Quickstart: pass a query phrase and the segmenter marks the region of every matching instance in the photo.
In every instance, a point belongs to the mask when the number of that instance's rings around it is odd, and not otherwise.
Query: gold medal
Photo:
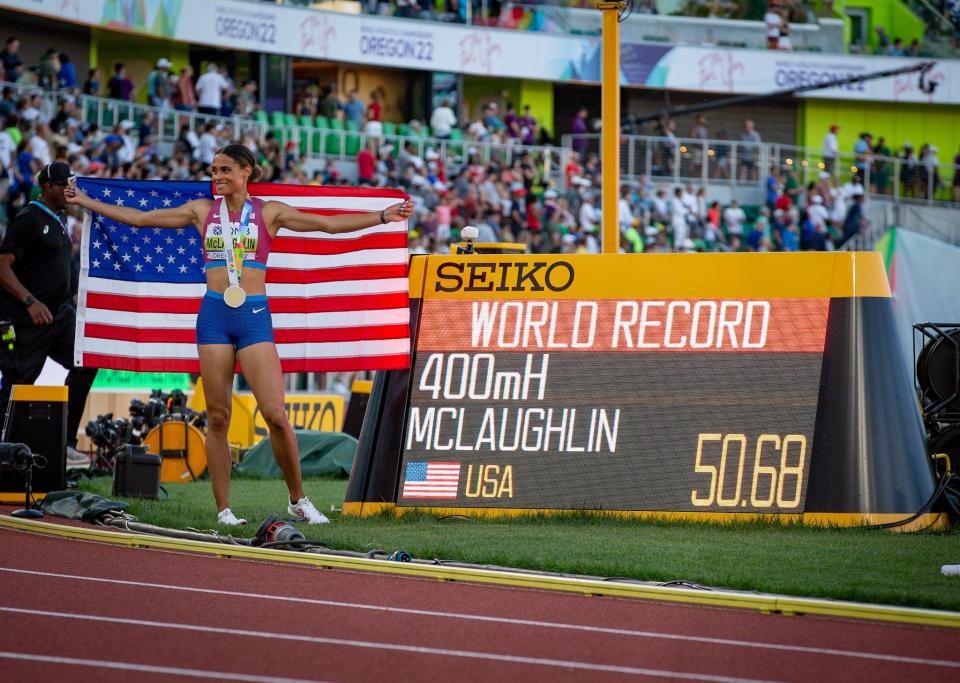
[[[227,305],[233,308],[238,308],[245,302],[246,296],[246,292],[242,287],[234,285],[229,287],[225,290],[223,295],[224,301]]]

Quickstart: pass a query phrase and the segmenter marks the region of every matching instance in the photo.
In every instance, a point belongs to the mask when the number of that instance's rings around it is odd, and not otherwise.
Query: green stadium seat
[[[261,109],[259,109],[254,112],[254,121],[262,123],[268,122],[268,116],[266,112]]]
[[[453,128],[451,131],[450,140],[447,144],[447,149],[454,154],[458,156],[462,156],[464,151],[463,136],[462,130],[458,128]]]
[[[317,115],[315,121],[315,126],[320,129],[328,129],[330,126],[328,118],[321,115]]]
[[[339,155],[341,151],[341,133],[344,129],[343,122],[338,119],[331,119],[329,128],[332,132],[327,134],[325,138],[325,152],[329,155]]]
[[[432,133],[430,127],[426,125],[422,125],[419,136],[424,137],[432,137]]]
[[[346,121],[346,129],[349,133],[346,137],[345,145],[346,147],[346,154],[349,156],[355,156],[359,153],[360,147],[359,125],[353,121]]]
[[[273,127],[284,127],[284,113],[279,111],[275,111],[270,113],[270,125]]]
[[[410,136],[410,128],[408,124],[401,123],[397,125],[397,135],[404,137]]]
[[[300,126],[310,128],[314,127],[313,118],[309,115],[304,114],[300,116],[299,123]]]
[[[385,136],[393,136],[397,134],[397,127],[395,123],[391,122],[382,122],[383,132]]]
[[[284,116],[284,124],[288,127],[295,127],[299,124],[295,115],[291,113],[286,113]]]

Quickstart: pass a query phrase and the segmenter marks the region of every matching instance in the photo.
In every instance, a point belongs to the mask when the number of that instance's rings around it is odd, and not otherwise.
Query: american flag
[[[397,222],[345,234],[297,233],[281,229],[272,244],[267,273],[267,288],[277,346],[284,372],[309,372],[395,369],[409,366],[409,325],[406,222]],[[89,212],[84,220],[75,361],[82,366],[135,371],[199,372],[194,324],[205,289],[201,235],[193,226],[177,229],[135,228]],[[280,200],[306,212],[329,215],[380,210],[406,198],[399,190],[261,184],[250,184],[249,193],[265,201]],[[197,198],[213,199],[209,182],[138,181],[80,178],[78,187],[94,199],[143,210],[172,207]]]
[[[412,498],[456,499],[459,484],[460,462],[408,462],[406,468],[406,474],[403,484],[401,498]]]

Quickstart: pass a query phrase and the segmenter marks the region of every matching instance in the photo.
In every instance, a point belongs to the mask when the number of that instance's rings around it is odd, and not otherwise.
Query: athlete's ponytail
[[[242,166],[246,166],[251,168],[251,173],[248,181],[253,182],[259,180],[262,175],[262,171],[258,164],[252,152],[245,146],[241,144],[234,143],[226,146],[216,152],[216,154],[222,154],[227,156]]]

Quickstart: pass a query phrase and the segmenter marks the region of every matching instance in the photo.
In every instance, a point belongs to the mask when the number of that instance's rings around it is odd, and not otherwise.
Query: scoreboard
[[[457,255],[414,258],[411,263],[412,354],[410,372],[404,376],[402,416],[385,451],[397,453],[381,470],[394,473],[379,494],[397,507],[468,511],[594,510],[655,513],[801,514],[812,508],[857,511],[857,505],[823,492],[849,477],[841,472],[849,412],[836,399],[858,391],[847,348],[850,323],[864,317],[849,308],[889,306],[889,289],[879,259],[860,259],[860,269],[852,254],[805,254],[627,255]],[[912,396],[893,402],[909,425]],[[906,448],[923,459],[921,433]],[[920,481],[915,498],[930,494],[930,481]],[[903,430],[896,418],[888,428]]]

